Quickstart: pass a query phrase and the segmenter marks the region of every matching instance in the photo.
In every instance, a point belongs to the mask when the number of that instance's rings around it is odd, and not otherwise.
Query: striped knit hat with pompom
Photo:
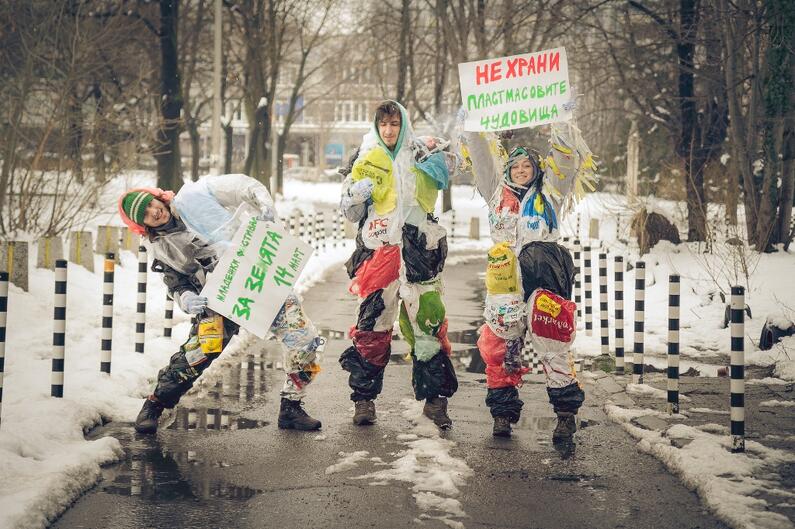
[[[155,198],[153,194],[145,191],[132,191],[127,193],[122,200],[122,209],[129,219],[143,227],[146,209],[153,198]]]

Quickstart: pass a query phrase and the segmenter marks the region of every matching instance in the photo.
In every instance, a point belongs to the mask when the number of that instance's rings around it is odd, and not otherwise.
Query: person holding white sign
[[[123,193],[118,204],[120,216],[133,232],[142,235],[144,243],[153,256],[152,269],[162,274],[170,295],[185,312],[194,316],[188,339],[170,359],[170,363],[159,372],[156,388],[146,400],[135,422],[135,429],[140,433],[155,433],[164,408],[173,408],[203,372],[219,355],[239,329],[238,325],[207,308],[208,299],[199,294],[222,254],[230,245],[230,241],[245,217],[256,217],[259,221],[276,222],[276,213],[272,199],[266,188],[254,179],[242,174],[205,176],[198,181],[187,183],[176,193],[155,188],[137,188]],[[281,406],[278,421],[279,429],[318,430],[322,423],[309,416],[301,406],[306,385],[313,380],[320,369],[316,361],[316,351],[321,342],[316,330],[305,314],[298,299],[292,294],[284,303],[271,328],[286,351],[286,380],[281,393]]]
[[[485,363],[488,387],[486,401],[494,420],[493,435],[507,437],[511,435],[511,424],[518,422],[523,404],[516,390],[528,370],[521,365],[521,354],[526,327],[530,327],[534,350],[539,354],[546,375],[548,396],[559,421],[552,435],[555,441],[570,439],[576,430],[575,416],[584,399],[584,393],[575,373],[569,349],[575,337],[575,304],[569,301],[574,277],[574,266],[569,251],[557,243],[562,218],[571,208],[575,195],[582,195],[584,185],[593,190],[592,182],[596,168],[591,153],[576,127],[570,123],[556,123],[551,126],[550,148],[545,158],[527,147],[519,146],[506,153],[494,133],[464,132],[462,139],[468,151],[478,190],[488,203],[490,231],[495,244],[489,252],[486,278],[485,323],[481,328],[478,347]]]
[[[340,363],[350,374],[351,399],[355,404],[354,423],[358,425],[372,424],[376,419],[374,401],[382,389],[384,370],[390,358],[393,325],[398,315],[401,332],[410,345],[413,364],[412,382],[416,399],[426,401],[422,412],[440,428],[448,428],[452,423],[447,413],[447,398],[454,394],[459,385],[450,358],[451,346],[447,336],[447,321],[441,297],[442,287],[440,276],[447,252],[446,232],[432,216],[439,189],[447,188],[450,163],[455,163],[455,157],[442,151],[445,142],[434,139],[420,140],[414,136],[406,109],[396,101],[384,101],[377,107],[372,131],[365,135],[357,156],[346,175],[342,191],[341,208],[348,219],[358,224],[357,247],[346,266],[352,281],[350,290],[360,298],[358,319],[351,333],[353,344],[341,354]]]

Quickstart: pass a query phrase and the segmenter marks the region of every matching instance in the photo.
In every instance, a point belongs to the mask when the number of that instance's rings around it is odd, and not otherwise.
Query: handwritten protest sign
[[[495,131],[537,126],[544,124],[570,120],[572,111],[563,109],[563,104],[571,100],[566,51],[562,47],[532,53],[458,64],[462,99],[467,115],[464,127],[468,131]]]
[[[292,290],[312,252],[312,247],[287,232],[280,226],[254,218],[241,225],[232,240],[232,247],[224,253],[202,290],[202,295],[208,297],[208,308],[233,321],[261,339],[265,337],[285,300]]]

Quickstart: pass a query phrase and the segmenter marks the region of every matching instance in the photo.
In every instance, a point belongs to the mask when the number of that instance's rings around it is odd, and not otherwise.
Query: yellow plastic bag
[[[217,354],[221,352],[223,345],[223,318],[219,315],[216,314],[202,318],[199,323],[198,334],[198,338],[201,349],[205,354]]]
[[[486,286],[488,294],[509,294],[519,292],[519,279],[516,271],[517,261],[515,254],[507,243],[503,242],[495,245],[488,251],[488,261],[486,275]]]
[[[363,156],[359,157],[352,168],[352,180],[358,181],[369,177],[375,185],[371,196],[376,213],[382,215],[389,213],[394,210],[397,204],[397,197],[396,184],[394,178],[392,160],[383,148],[375,147]]]
[[[416,186],[415,196],[417,201],[426,213],[433,213],[438,195],[438,190],[433,179],[420,169],[414,166],[412,170],[415,176]]]

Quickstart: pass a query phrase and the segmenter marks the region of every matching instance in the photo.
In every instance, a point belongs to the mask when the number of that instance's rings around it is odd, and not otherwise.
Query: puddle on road
[[[175,411],[173,422],[166,427],[170,430],[190,431],[191,430],[238,430],[260,428],[271,424],[267,421],[262,421],[236,417],[234,412],[218,408],[188,408],[178,407]]]
[[[162,450],[157,443],[153,442],[143,448],[137,446],[127,450],[128,456],[124,462],[109,469],[99,490],[105,493],[163,501],[200,500],[219,499],[245,501],[253,497],[261,491],[246,487],[235,486],[209,475],[212,468],[223,468],[228,465],[222,462],[202,462],[193,451],[186,451],[173,454]]]
[[[188,450],[166,450],[163,443],[153,436],[135,434],[131,424],[113,422],[91,431],[87,436],[89,440],[109,436],[116,437],[122,444],[125,454],[124,461],[102,468],[103,477],[97,489],[99,493],[114,494],[164,502],[173,502],[217,499],[223,500],[246,501],[262,491],[233,485],[212,474],[231,465],[223,461],[203,460],[196,451]],[[230,428],[245,428],[247,419],[235,419],[228,413]],[[193,410],[183,409],[186,416]],[[244,421],[242,427],[238,421]]]

